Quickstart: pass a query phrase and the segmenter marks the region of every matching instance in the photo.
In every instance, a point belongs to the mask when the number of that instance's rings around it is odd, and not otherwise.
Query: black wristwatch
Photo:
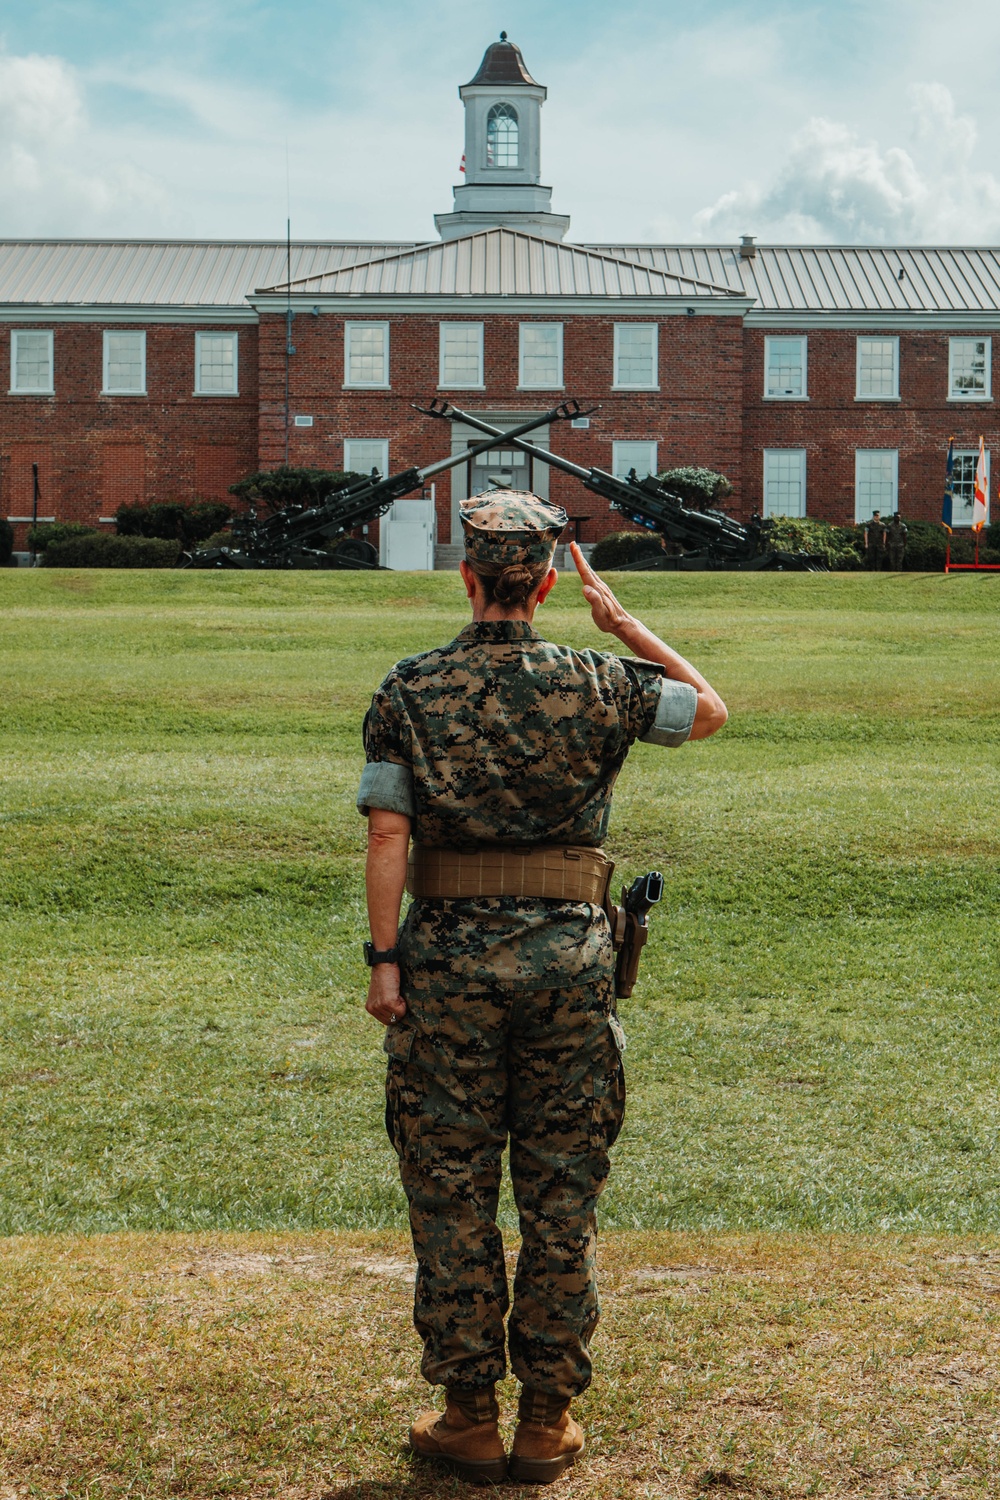
[[[398,963],[398,945],[385,950],[376,950],[370,941],[364,941],[363,946],[363,951],[366,964],[371,967],[381,964],[393,964]]]

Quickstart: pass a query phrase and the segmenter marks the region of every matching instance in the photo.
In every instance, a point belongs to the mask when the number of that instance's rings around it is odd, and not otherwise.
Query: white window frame
[[[784,335],[765,336],[764,379],[763,395],[765,400],[774,401],[808,401],[808,336]],[[788,341],[795,338],[801,347],[802,390],[798,393],[773,392],[769,389],[770,381],[771,349],[776,340]]]
[[[762,498],[762,516],[766,518],[773,515],[777,519],[804,519],[808,513],[807,477],[807,450],[803,448],[770,448],[763,450],[763,462],[762,477],[763,481]],[[768,503],[768,460],[773,455],[780,455],[784,457],[798,456],[800,468],[801,502],[801,509],[798,516],[790,516],[784,511],[770,511]]]
[[[866,516],[862,515],[859,492],[862,462],[862,458],[875,454],[882,455],[889,454],[892,458],[892,478],[893,490],[892,499],[888,508],[883,508],[883,503],[879,504],[880,515],[886,519],[898,511],[898,449],[891,450],[883,449],[855,449],[855,482],[854,486],[855,506],[855,524],[866,525],[871,518],[871,513]]]
[[[54,395],[54,330],[34,329],[12,330],[10,353],[10,395]],[[48,340],[49,384],[45,386],[18,386],[16,382],[17,372],[17,343],[23,334],[30,334],[34,336],[44,335]]]
[[[519,324],[519,389],[530,390],[551,389],[560,391],[563,387],[563,323],[549,320],[531,320]],[[553,382],[529,383],[525,380],[524,366],[525,358],[525,329],[543,327],[557,329],[556,346],[556,355],[558,363],[557,377]]]
[[[390,325],[387,320],[351,320],[344,323],[344,389],[390,389]],[[383,337],[383,356],[385,379],[378,381],[351,380],[351,340],[355,329],[371,330],[375,328],[381,329]]]
[[[886,335],[858,335],[856,341],[856,400],[868,402],[884,402],[899,401],[900,365],[899,337]],[[867,342],[891,343],[894,347],[894,389],[892,393],[880,394],[861,393],[862,358],[862,345]]]
[[[228,399],[239,395],[239,336],[237,332],[229,329],[209,329],[195,332],[195,387],[194,394],[211,398]],[[201,355],[202,339],[218,337],[230,337],[233,342],[233,362],[234,388],[230,391],[204,390],[201,386],[202,359]]]
[[[655,476],[657,472],[658,452],[658,443],[654,440],[624,439],[612,442],[612,473],[617,477],[627,477],[628,470],[635,466],[637,477],[640,481],[645,478],[647,473]],[[640,446],[651,450],[652,466],[645,472],[641,472],[640,467],[630,463],[624,473],[620,473],[620,469],[624,464],[624,458],[620,466],[619,459],[623,449],[629,448],[633,449]]]
[[[344,439],[344,472],[355,472],[369,474],[372,466],[368,464],[362,469],[357,468],[356,464],[351,462],[351,451],[354,445],[366,444],[372,446],[379,445],[381,452],[381,457],[377,465],[380,474],[384,477],[389,473],[389,439],[359,438]]]
[[[439,376],[438,385],[440,389],[484,389],[484,324],[480,322],[457,320],[444,320],[439,325]],[[467,382],[448,381],[446,377],[445,364],[445,348],[446,330],[454,327],[459,327],[478,331],[478,369],[479,377],[477,381]]]
[[[948,400],[958,402],[983,402],[992,400],[992,339],[987,336],[956,336],[949,338]],[[960,343],[983,343],[985,347],[985,390],[981,392],[958,391],[955,387],[955,346]]]
[[[634,390],[658,390],[658,325],[654,323],[618,323],[614,324],[613,367],[613,389]],[[620,377],[620,353],[621,333],[624,328],[630,330],[640,328],[651,330],[652,337],[652,382],[625,382]]]
[[[103,333],[103,358],[102,395],[146,396],[147,392],[146,385],[146,334],[145,330],[129,329],[105,329]],[[112,388],[109,384],[109,340],[113,337],[118,337],[127,334],[139,337],[141,354],[140,363],[141,369],[140,386],[127,388]]]
[[[953,455],[956,461],[960,459],[971,459],[973,473],[978,462],[979,452],[978,448],[956,449]],[[989,503],[991,459],[990,451],[987,447],[985,452],[987,475],[986,489],[987,499],[987,521],[991,520],[991,512]],[[955,529],[971,527],[972,521],[971,509],[968,517],[958,518],[955,514],[953,505],[953,512],[952,527]]]

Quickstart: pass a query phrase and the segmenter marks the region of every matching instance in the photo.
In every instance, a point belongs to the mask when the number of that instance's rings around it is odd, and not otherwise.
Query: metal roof
[[[497,227],[448,242],[301,242],[291,245],[292,293],[353,296],[466,295],[753,298],[752,315],[980,313],[1000,313],[1000,247],[757,246],[753,259],[742,258],[736,246],[572,245]],[[286,289],[286,246],[281,242],[54,240],[0,240],[0,304],[8,307],[239,308],[252,315],[249,299],[257,288],[272,294]]]
[[[500,41],[488,46],[476,75],[465,87],[494,84],[509,85],[529,85],[538,86],[527,70],[519,47],[507,40],[507,32],[502,32]]]
[[[246,296],[254,287],[286,276],[286,245],[281,242],[50,240],[0,241],[0,303],[40,305],[107,305],[180,307],[221,306],[246,307]],[[292,244],[291,261],[293,278],[398,250],[395,244],[317,242]]]
[[[859,246],[785,247],[756,246],[754,258],[741,258],[738,247],[604,245],[587,247],[614,256],[622,256],[663,272],[698,276],[737,289],[755,299],[754,312],[837,312],[850,313],[995,312],[1000,308],[1000,248]]]
[[[743,289],[686,272],[654,268],[623,252],[573,246],[507,228],[492,228],[445,242],[434,242],[359,259],[338,269],[292,279],[291,292],[300,295],[397,296],[401,295],[631,297],[745,297]],[[284,280],[277,284],[258,288],[261,294],[283,294],[290,289]]]

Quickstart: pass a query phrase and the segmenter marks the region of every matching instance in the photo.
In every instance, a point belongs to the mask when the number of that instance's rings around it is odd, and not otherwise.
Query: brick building
[[[581,245],[566,242],[569,219],[551,210],[551,190],[540,183],[540,127],[546,90],[529,76],[519,50],[505,39],[490,46],[474,79],[460,90],[466,111],[465,172],[451,212],[436,216],[438,239],[420,243],[274,243],[55,241],[0,241],[0,337],[10,352],[10,392],[0,396],[0,512],[14,519],[21,548],[32,503],[32,465],[38,465],[41,515],[106,524],[121,501],[224,496],[230,483],[253,469],[287,462],[336,469],[400,469],[464,449],[474,436],[418,416],[410,405],[440,395],[507,426],[572,396],[600,408],[585,426],[556,425],[538,438],[582,465],[644,472],[692,462],[723,470],[733,482],[736,513],[806,514],[844,523],[867,518],[873,508],[934,520],[939,512],[947,439],[956,438],[956,523],[970,520],[972,475],[980,434],[996,445],[992,332],[1000,317],[1000,250],[912,248],[723,246]],[[573,480],[503,449],[441,477],[435,488],[437,566],[456,562],[458,500],[499,480],[532,488],[564,503],[586,543],[623,523]],[[387,556],[389,521],[371,533]]]

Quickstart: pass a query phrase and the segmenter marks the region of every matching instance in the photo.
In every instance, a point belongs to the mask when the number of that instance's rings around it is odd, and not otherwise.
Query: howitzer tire
[[[378,551],[370,542],[362,539],[347,537],[337,547],[333,555],[337,565],[352,568],[378,568]]]

